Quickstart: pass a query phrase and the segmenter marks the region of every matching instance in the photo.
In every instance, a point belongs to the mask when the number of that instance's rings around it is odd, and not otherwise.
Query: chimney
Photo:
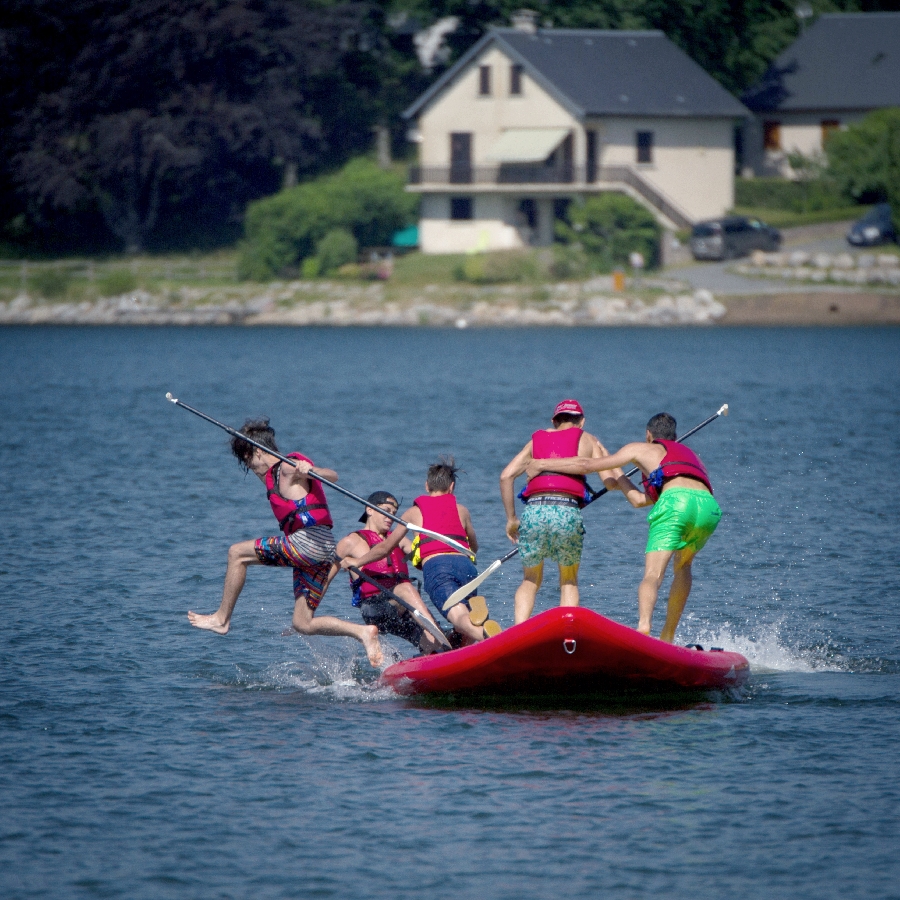
[[[511,17],[512,26],[517,30],[530,34],[535,34],[537,30],[537,20],[538,14],[535,10],[521,9],[513,13]]]

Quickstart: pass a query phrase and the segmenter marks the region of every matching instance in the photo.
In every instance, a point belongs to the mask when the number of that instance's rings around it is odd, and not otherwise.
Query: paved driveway
[[[664,271],[666,276],[686,281],[695,289],[708,289],[714,296],[737,295],[799,293],[809,293],[811,285],[791,280],[742,276],[731,271],[736,261],[718,262],[698,262],[692,261],[668,267]],[[835,253],[849,250],[850,246],[844,237],[852,222],[841,222],[783,230],[782,249]],[[815,285],[816,292],[848,292],[848,286],[832,285]]]

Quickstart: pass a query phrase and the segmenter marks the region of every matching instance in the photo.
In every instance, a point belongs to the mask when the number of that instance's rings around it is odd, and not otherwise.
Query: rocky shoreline
[[[610,278],[598,278],[582,283],[489,286],[451,285],[400,288],[382,283],[284,282],[265,286],[239,286],[220,289],[183,289],[175,295],[158,296],[142,291],[93,300],[52,303],[22,295],[0,306],[0,325],[309,326],[394,326],[493,327],[560,326],[565,327],[731,325],[900,325],[900,294],[859,290],[772,294],[716,298],[707,290],[687,291],[676,282],[649,281],[620,294],[611,290]]]

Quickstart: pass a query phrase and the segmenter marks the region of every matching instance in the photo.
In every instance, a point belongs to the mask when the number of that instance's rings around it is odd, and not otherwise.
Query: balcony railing
[[[561,185],[620,184],[628,186],[680,228],[690,228],[692,220],[671,201],[630,166],[615,166],[593,167],[566,165],[561,166],[505,164],[482,166],[453,165],[449,166],[411,166],[408,184],[436,186],[493,185]]]
[[[409,184],[450,185],[483,184],[570,184],[584,179],[584,167],[566,166],[548,166],[541,164],[526,165],[514,164],[497,164],[484,166],[453,165],[449,166],[411,166],[409,174]]]

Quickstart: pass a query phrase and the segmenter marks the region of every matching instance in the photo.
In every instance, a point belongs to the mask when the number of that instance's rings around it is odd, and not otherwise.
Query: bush
[[[775,178],[735,179],[735,207],[763,210],[767,209],[798,213],[809,212],[846,207],[848,202],[836,181],[830,177],[825,176],[809,180],[797,181]]]
[[[355,262],[358,254],[358,247],[357,240],[351,232],[344,228],[337,228],[329,232],[316,244],[316,257],[320,264],[320,273],[329,274],[346,264]]]
[[[349,163],[339,172],[287,190],[249,205],[245,217],[245,241],[241,244],[238,268],[240,277],[262,280],[295,271],[303,260],[313,255],[319,242],[337,228],[350,233],[360,247],[389,245],[392,234],[415,218],[418,201],[416,197],[405,192],[403,178],[397,174],[380,169],[369,159],[357,159]]]
[[[896,222],[900,226],[900,108],[889,108],[875,111],[867,115],[862,121],[843,130],[831,132],[824,148],[828,158],[828,171],[847,196],[861,203],[891,202]]]
[[[55,268],[40,268],[29,279],[29,283],[36,293],[47,299],[58,299],[64,297],[68,291],[71,281],[71,277],[68,273]]]
[[[631,252],[641,252],[649,268],[658,264],[661,227],[647,209],[627,195],[610,192],[590,197],[582,203],[572,203],[569,207],[569,222],[557,222],[557,237],[564,243],[581,246],[600,268],[607,271],[616,266],[628,266]]]
[[[522,249],[477,253],[469,255],[455,267],[454,276],[458,280],[478,284],[488,284],[534,280],[540,273],[539,261],[533,251]]]

